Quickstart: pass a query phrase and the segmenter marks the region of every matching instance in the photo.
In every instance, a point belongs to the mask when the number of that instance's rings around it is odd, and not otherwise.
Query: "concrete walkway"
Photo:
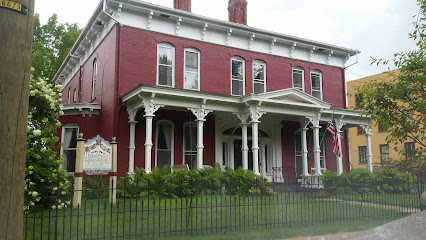
[[[339,240],[344,239],[350,236],[357,234],[359,232],[346,232],[344,233],[340,233],[324,235],[315,236],[311,236],[294,238],[286,239],[287,240]]]

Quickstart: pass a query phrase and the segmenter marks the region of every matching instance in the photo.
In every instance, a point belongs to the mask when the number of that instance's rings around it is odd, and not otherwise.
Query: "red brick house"
[[[289,176],[293,179],[311,175],[320,175],[323,169],[340,172],[349,170],[348,136],[346,128],[368,123],[368,119],[361,117],[359,112],[346,109],[346,102],[344,69],[349,58],[356,55],[359,51],[254,28],[247,26],[247,2],[243,0],[230,0],[228,8],[230,22],[208,18],[191,13],[191,0],[174,0],[174,9],[134,0],[109,0],[100,2],[88,23],[55,76],[55,82],[63,85],[62,98],[65,114],[59,117],[63,125],[61,135],[63,145],[61,152],[65,159],[64,167],[70,172],[74,172],[75,140],[78,132],[83,133],[85,138],[91,138],[99,134],[108,140],[115,136],[118,142],[118,174],[123,175],[133,171],[135,167],[142,167],[149,171],[153,168],[168,165],[187,164],[193,169],[218,163],[223,167],[251,169],[256,173],[272,179],[276,170],[295,169]],[[332,137],[324,132],[334,112],[341,133],[343,157],[337,157],[331,150]]]

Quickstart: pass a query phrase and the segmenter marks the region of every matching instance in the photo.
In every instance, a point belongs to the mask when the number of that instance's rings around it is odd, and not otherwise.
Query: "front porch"
[[[120,97],[126,106],[129,118],[130,135],[129,146],[128,173],[134,172],[135,163],[135,152],[136,126],[139,122],[144,121],[144,158],[142,167],[149,173],[153,167],[160,167],[164,165],[187,164],[193,169],[199,169],[206,165],[212,165],[219,163],[222,168],[229,167],[235,169],[239,167],[252,170],[257,174],[265,177],[270,181],[285,181],[285,177],[275,178],[273,168],[295,168],[294,180],[306,184],[311,176],[319,177],[326,164],[330,165],[329,169],[335,171],[339,174],[343,172],[344,163],[342,157],[335,157],[327,151],[323,139],[330,139],[322,136],[334,112],[340,135],[348,127],[369,124],[369,119],[361,116],[360,112],[341,109],[330,109],[330,104],[322,101],[310,95],[295,89],[286,89],[273,92],[240,96],[221,95],[189,90],[167,88],[155,86],[141,85]],[[165,120],[155,114],[160,108],[162,112],[183,112],[188,120],[175,122],[171,119]],[[210,151],[207,156],[204,151],[206,138],[214,138],[213,155]],[[144,111],[143,118],[137,121],[136,116],[140,109]],[[213,134],[209,134],[205,127],[207,121],[210,129],[214,125]],[[345,167],[349,164],[348,154],[345,152]],[[180,135],[175,136],[179,131]]]

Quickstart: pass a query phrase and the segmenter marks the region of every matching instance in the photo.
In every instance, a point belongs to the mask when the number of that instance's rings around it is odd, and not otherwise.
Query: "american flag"
[[[337,131],[337,128],[334,113],[333,113],[332,117],[332,121],[327,130],[333,137],[333,141],[332,145],[333,145],[332,149],[333,153],[334,153],[340,157],[342,157],[342,152],[341,148],[340,137]]]

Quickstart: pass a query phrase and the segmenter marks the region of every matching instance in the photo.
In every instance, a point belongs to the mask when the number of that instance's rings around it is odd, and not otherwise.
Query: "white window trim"
[[[183,139],[182,143],[183,143],[182,149],[183,155],[183,164],[188,164],[185,161],[185,157],[186,153],[185,146],[186,143],[185,138],[185,127],[188,126],[195,127],[195,131],[197,131],[197,125],[195,123],[191,122],[187,122],[182,126],[184,126],[183,130],[184,130],[182,135]],[[197,155],[197,149],[198,151],[197,147],[196,149],[191,152],[194,152],[195,154],[196,157]],[[193,140],[196,141],[197,144],[197,139],[195,139]]]
[[[70,104],[71,104],[71,87],[69,87],[68,90],[68,98],[67,103]]]
[[[317,74],[319,75],[320,83],[320,91],[319,89],[320,95],[320,100],[323,100],[323,96],[322,79],[322,72],[321,72],[317,70],[312,70],[310,74],[311,88],[311,94],[313,97],[313,93],[312,78],[312,74]]]
[[[184,72],[184,80],[185,82],[186,73],[186,52],[188,52],[197,53],[198,57],[198,89],[196,90],[200,91],[201,80],[200,67],[200,51],[194,48],[185,48],[184,51],[184,66],[183,64]],[[183,85],[184,89],[188,89],[186,88],[185,87],[185,83]],[[188,90],[194,90],[192,88]]]
[[[305,78],[304,73],[304,69],[300,67],[293,67],[292,70],[292,87],[295,88],[297,88],[294,85],[294,70],[298,70],[301,71],[302,77],[302,90],[304,93],[305,89],[305,81],[304,76]]]
[[[264,61],[258,60],[254,60],[252,65],[252,69],[254,72],[254,65],[257,64],[263,65],[264,73],[264,77],[263,81],[264,87],[264,93],[266,93],[266,64]],[[253,94],[255,90],[255,81],[256,81],[260,81],[256,79],[256,80],[254,78],[254,74],[252,74],[253,80]]]
[[[62,126],[61,137],[61,142],[60,155],[62,159],[63,157],[63,153],[65,149],[64,150],[63,142],[64,144],[65,130],[67,128],[77,128],[77,138],[79,134],[79,125],[74,123],[70,123]],[[65,162],[61,164],[60,163],[60,168],[62,168],[66,170],[67,166],[67,163]]]
[[[166,43],[158,43],[157,46],[157,65],[156,84],[157,86],[170,87],[174,88],[175,86],[175,48],[173,45]],[[160,47],[164,47],[169,48],[172,50],[172,84],[171,86],[165,85],[160,85],[159,82],[159,55],[158,57],[159,49]]]
[[[96,96],[96,91],[97,75],[97,69],[98,71],[97,62],[97,58],[95,58],[93,62],[93,66],[92,79],[92,94],[91,99],[94,100]]]
[[[155,147],[155,167],[159,166],[158,165],[157,163],[158,153],[158,139],[159,129],[158,125],[161,124],[170,124],[171,126],[171,148],[171,159],[170,166],[174,166],[174,123],[168,120],[160,120],[156,122],[156,128]]]
[[[233,91],[232,86],[232,80],[233,82],[232,73],[232,62],[234,61],[238,61],[242,62],[243,70],[243,77],[242,81],[243,85],[242,96],[246,95],[245,94],[245,60],[243,58],[239,57],[231,57],[230,67],[230,71],[231,89],[231,95],[236,96],[241,96],[239,95],[232,94]],[[238,81],[241,81],[239,80],[235,79]]]

